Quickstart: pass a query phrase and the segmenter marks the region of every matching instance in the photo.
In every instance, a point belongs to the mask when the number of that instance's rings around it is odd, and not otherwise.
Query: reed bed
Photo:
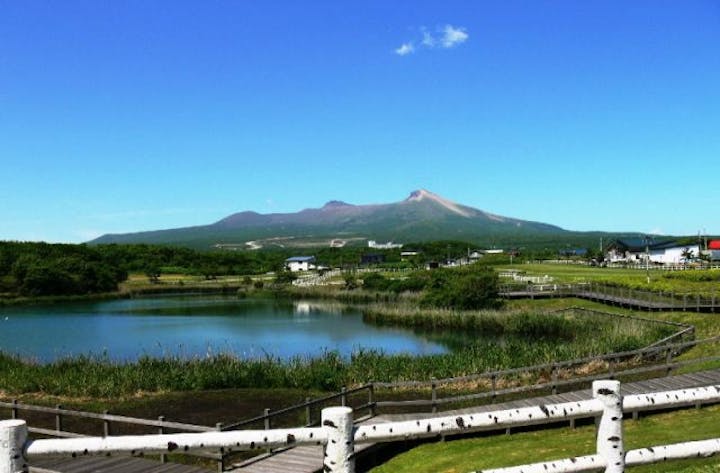
[[[632,345],[643,344],[647,345],[658,339],[671,335],[675,330],[672,326],[652,323],[645,320],[614,316],[610,314],[586,311],[566,311],[562,312],[519,309],[472,311],[460,311],[441,309],[420,309],[407,305],[398,305],[391,307],[380,305],[368,306],[364,313],[364,321],[379,325],[406,327],[428,331],[458,331],[485,336],[499,336],[522,337],[526,344],[533,344],[540,340],[560,340],[573,341],[581,338],[590,343],[601,341],[608,349],[616,346],[621,339],[625,339]]]

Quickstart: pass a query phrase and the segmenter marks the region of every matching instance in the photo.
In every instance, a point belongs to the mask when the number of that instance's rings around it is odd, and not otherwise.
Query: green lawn
[[[490,468],[504,467],[591,454],[595,453],[595,426],[584,426],[576,429],[559,428],[514,434],[424,444],[407,452],[372,470],[373,473],[463,473]],[[630,449],[720,437],[720,406],[713,406],[698,410],[692,409],[645,417],[638,421],[625,420],[625,448]],[[720,458],[686,460],[631,468],[627,470],[638,473],[707,473],[720,471]]]
[[[573,264],[529,263],[521,264],[505,265],[497,266],[495,269],[499,271],[506,270],[516,270],[524,272],[527,276],[543,276],[547,275],[555,278],[555,282],[562,283],[571,283],[586,282],[604,280],[611,277],[618,278],[629,278],[633,279],[637,278],[644,281],[646,277],[645,271],[633,269],[592,267],[592,266]],[[653,274],[659,274],[659,272],[653,272]]]
[[[658,291],[679,294],[687,293],[698,294],[710,297],[714,294],[718,296],[720,274],[720,270],[704,270],[668,271],[660,269],[652,269],[648,272],[642,269],[607,268],[573,264],[529,263],[497,266],[495,270],[516,270],[521,271],[528,276],[552,276],[555,283],[572,283],[591,282],[604,283],[627,286],[636,289]],[[505,281],[510,283],[511,279],[501,278],[501,283]],[[650,284],[646,280],[649,273],[650,279]]]

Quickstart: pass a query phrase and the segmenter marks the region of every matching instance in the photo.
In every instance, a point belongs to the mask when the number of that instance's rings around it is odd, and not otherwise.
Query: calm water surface
[[[360,312],[332,303],[296,302],[244,299],[216,296],[179,296],[130,299],[98,302],[69,303],[41,306],[0,308],[0,350],[44,362],[66,356],[83,354],[104,355],[116,360],[133,360],[142,355],[161,356],[169,355],[186,357],[203,356],[209,353],[231,352],[240,356],[253,357],[272,356],[284,358],[319,355],[328,350],[336,350],[345,356],[359,349],[375,349],[390,353],[430,354],[447,352],[447,347],[408,330],[373,326],[364,323]]]

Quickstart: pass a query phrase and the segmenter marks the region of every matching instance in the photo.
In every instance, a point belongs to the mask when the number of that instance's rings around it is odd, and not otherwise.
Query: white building
[[[316,268],[314,256],[295,256],[297,257],[292,257],[285,260],[285,268],[292,272],[307,271]]]
[[[639,239],[633,239],[617,240],[608,247],[605,257],[609,262],[621,262],[633,264],[642,264],[648,261],[654,264],[681,264],[689,262],[687,256],[691,254],[693,259],[699,257],[700,253],[700,248],[698,244],[690,245],[679,245],[676,241],[652,242]]]
[[[374,240],[368,240],[368,246],[369,248],[380,249],[393,249],[402,248],[404,244],[401,244],[395,243],[391,241],[386,243],[379,243]]]

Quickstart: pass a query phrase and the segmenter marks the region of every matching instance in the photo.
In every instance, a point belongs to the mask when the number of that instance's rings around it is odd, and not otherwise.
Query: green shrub
[[[421,301],[422,305],[431,307],[450,308],[461,310],[473,310],[499,307],[501,302],[498,296],[498,276],[491,268],[483,267],[470,269],[456,270],[438,270],[432,273],[431,280],[426,292]]]
[[[367,290],[376,291],[387,291],[391,285],[391,281],[381,274],[376,272],[371,272],[373,273],[368,273],[363,276],[363,288]]]

